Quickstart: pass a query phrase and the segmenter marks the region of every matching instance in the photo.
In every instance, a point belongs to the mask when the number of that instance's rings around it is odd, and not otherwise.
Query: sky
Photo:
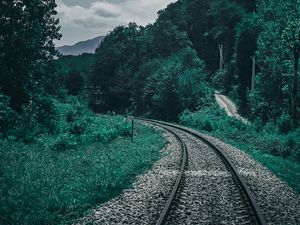
[[[146,25],[154,22],[157,17],[157,13],[160,9],[164,9],[169,4],[177,0],[56,0],[58,16],[60,20],[61,32],[63,36],[61,40],[55,41],[56,46],[69,45],[73,44],[77,42],[93,38],[97,36],[103,36],[114,29],[117,26],[122,25],[126,25],[130,22],[135,22],[139,25]]]

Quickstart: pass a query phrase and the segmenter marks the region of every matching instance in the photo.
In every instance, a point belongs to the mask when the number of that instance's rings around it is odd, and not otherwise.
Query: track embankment
[[[167,146],[161,151],[163,156],[153,167],[150,171],[138,177],[132,188],[124,191],[122,195],[102,205],[90,212],[91,213],[76,224],[182,224],[277,224],[300,224],[300,198],[290,187],[253,159],[247,154],[217,139],[177,125],[157,123],[157,121],[141,121],[163,132],[164,137],[168,142]],[[251,195],[252,202],[235,175],[211,145],[220,150],[230,162],[243,181]],[[178,186],[174,193],[174,186],[177,182]]]

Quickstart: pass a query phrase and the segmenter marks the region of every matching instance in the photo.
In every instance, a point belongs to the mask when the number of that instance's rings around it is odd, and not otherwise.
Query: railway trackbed
[[[117,224],[144,225],[165,224],[169,225],[184,224],[225,225],[259,224],[296,225],[300,224],[300,197],[286,184],[247,154],[215,138],[181,126],[152,120],[140,120],[141,123],[151,126],[161,133],[167,144],[161,151],[162,158],[153,165],[152,169],[137,177],[131,188],[125,189],[121,195],[93,209],[84,217],[77,221],[75,225],[92,224]],[[226,154],[225,158],[229,158],[227,163],[219,149]]]
[[[142,120],[165,129],[175,135],[177,139],[181,142],[182,150],[182,160],[180,172],[165,206],[156,224],[156,225],[169,224],[201,224],[205,223],[218,224],[250,224],[267,225],[266,221],[257,204],[255,198],[242,177],[237,170],[223,152],[208,140],[189,130],[170,124],[152,120],[141,119]],[[205,174],[216,174],[225,184],[220,186],[218,191],[213,191],[213,196],[199,196],[200,191],[197,195],[197,190],[201,190],[203,185],[194,180],[199,180],[197,176],[205,176]],[[185,143],[184,138],[181,138],[182,134],[187,135],[191,135],[199,141],[208,146],[204,151],[194,151],[190,152]],[[215,158],[210,162],[220,164],[217,166],[211,165],[216,169],[207,171],[203,166],[194,161],[190,166],[188,162],[196,160],[200,156],[194,155],[200,153],[204,158],[206,153],[209,158]],[[220,201],[216,201],[212,204],[206,205],[202,215],[199,207],[199,201],[210,202],[212,197],[218,197]],[[218,211],[214,212],[214,208],[219,208],[218,202],[225,208],[223,215],[219,215]],[[206,182],[215,183],[215,176],[211,175],[211,181]],[[209,175],[205,178],[209,180]],[[216,186],[214,184],[212,188]],[[224,199],[222,197],[228,197]]]

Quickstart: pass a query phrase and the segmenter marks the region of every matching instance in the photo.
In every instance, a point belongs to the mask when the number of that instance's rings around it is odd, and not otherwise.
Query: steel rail
[[[183,153],[182,157],[182,161],[179,174],[177,177],[175,184],[173,186],[171,193],[163,210],[160,215],[159,219],[157,221],[156,225],[161,225],[165,224],[169,215],[172,204],[177,194],[181,183],[183,179],[184,173],[187,163],[188,156],[187,149],[187,148],[184,142],[183,141],[176,133],[162,125],[155,122],[154,122],[143,120],[153,125],[158,126],[164,129],[173,134],[176,138],[180,142]],[[142,120],[144,119],[140,119],[138,120]]]
[[[234,176],[236,181],[241,187],[247,199],[259,225],[267,225],[267,224],[266,220],[259,207],[252,192],[251,191],[248,187],[244,178],[241,176],[236,168],[231,162],[227,156],[223,152],[223,151],[213,144],[210,141],[198,134],[189,130],[189,129],[185,128],[172,124],[155,120],[146,119],[142,118],[138,118],[143,121],[150,122],[153,124],[158,124],[178,129],[192,135],[197,138],[199,139],[206,144],[212,149],[214,150]]]

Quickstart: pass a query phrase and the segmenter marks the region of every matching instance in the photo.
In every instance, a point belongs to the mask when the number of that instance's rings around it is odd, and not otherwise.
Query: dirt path
[[[249,123],[249,121],[241,116],[237,111],[237,108],[235,104],[226,96],[222,94],[217,91],[215,93],[215,97],[217,102],[221,108],[225,110],[228,116],[231,116],[236,118],[244,122],[245,123]]]

